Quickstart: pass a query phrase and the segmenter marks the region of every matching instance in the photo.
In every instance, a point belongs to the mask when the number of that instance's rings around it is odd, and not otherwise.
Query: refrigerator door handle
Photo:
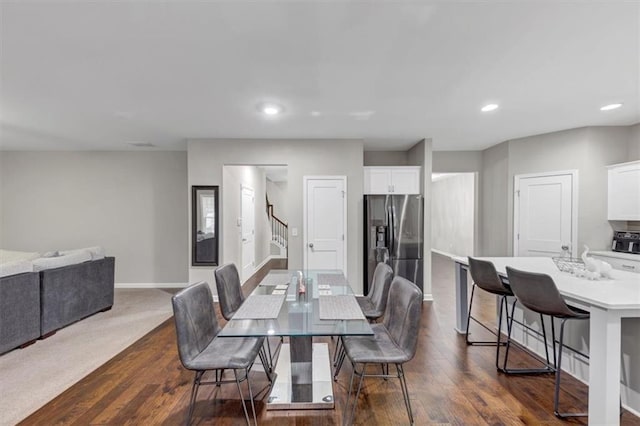
[[[389,204],[389,208],[388,212],[389,216],[389,256],[393,258],[395,254],[395,248],[394,246],[396,241],[395,218],[393,212],[393,200],[392,198]]]

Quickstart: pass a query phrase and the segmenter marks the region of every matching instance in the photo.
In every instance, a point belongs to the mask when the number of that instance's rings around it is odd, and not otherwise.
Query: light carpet
[[[114,306],[110,311],[99,313],[62,329],[52,336],[23,349],[17,349],[0,356],[0,426],[13,425],[28,416],[149,332],[172,315],[171,293],[155,289],[116,289]]]

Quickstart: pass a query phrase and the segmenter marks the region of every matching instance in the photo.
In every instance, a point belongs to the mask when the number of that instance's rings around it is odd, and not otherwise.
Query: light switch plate
[[[294,228],[291,229],[291,235],[295,237],[296,236],[298,236],[298,229],[294,227]]]

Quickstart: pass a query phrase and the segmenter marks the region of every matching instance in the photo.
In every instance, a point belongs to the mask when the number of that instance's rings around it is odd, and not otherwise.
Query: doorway
[[[255,265],[255,194],[253,188],[242,185],[241,190],[241,263],[241,275],[243,283],[254,273]]]
[[[514,176],[514,227],[513,231],[514,245],[514,256],[536,256],[553,257],[560,256],[577,257],[577,182],[578,174],[577,170],[566,171],[518,175]]]
[[[346,180],[346,176],[304,176],[303,181],[304,198],[303,225],[303,238],[304,256],[303,260],[305,269],[321,269],[342,270],[346,277],[346,215],[347,211]]]

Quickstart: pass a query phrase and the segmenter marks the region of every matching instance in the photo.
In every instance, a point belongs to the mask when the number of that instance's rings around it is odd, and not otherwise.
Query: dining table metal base
[[[267,404],[267,410],[302,409],[334,409],[333,385],[328,343],[312,343],[311,336],[302,336],[300,337],[290,337],[290,343],[282,345],[275,369],[276,376]]]

